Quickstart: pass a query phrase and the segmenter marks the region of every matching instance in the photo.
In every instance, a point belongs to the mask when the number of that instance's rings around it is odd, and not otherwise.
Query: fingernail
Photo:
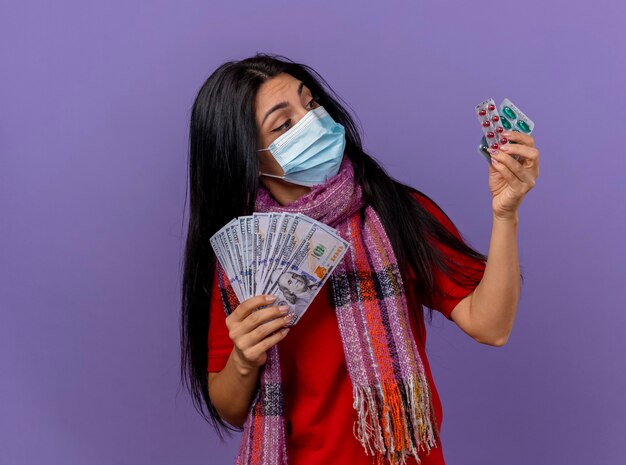
[[[266,301],[270,302],[275,300],[276,298],[276,296],[270,295],[266,295]]]
[[[505,131],[501,133],[503,134],[501,135],[503,135],[507,137],[511,136],[512,134],[513,133],[509,131]]]
[[[494,158],[493,159],[493,155],[491,159],[492,164],[496,165],[500,162]]]
[[[281,313],[285,313],[289,310],[289,306],[287,305],[282,305],[278,307],[278,308]]]
[[[286,316],[285,315],[284,320],[288,323],[289,323],[294,320],[294,315],[292,314],[290,314]]]
[[[281,334],[285,335],[290,329],[291,328],[285,328],[281,330]]]
[[[500,147],[501,150],[505,151],[505,152],[510,150],[510,146],[505,144]]]

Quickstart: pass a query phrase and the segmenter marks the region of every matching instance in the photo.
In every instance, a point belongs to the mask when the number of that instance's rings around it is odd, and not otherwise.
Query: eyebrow
[[[289,105],[288,103],[283,101],[275,105],[268,110],[265,114],[261,124],[262,127],[264,123],[267,118],[271,113],[275,111],[286,107]],[[299,86],[297,90],[298,96],[301,96],[303,87],[305,83],[301,81]]]

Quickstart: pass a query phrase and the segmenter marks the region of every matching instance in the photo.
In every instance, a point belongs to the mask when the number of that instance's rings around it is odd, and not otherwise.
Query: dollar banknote
[[[335,229],[300,213],[270,212],[237,217],[225,225],[210,238],[210,243],[240,302],[257,295],[268,294],[277,296],[277,300],[271,305],[287,305],[293,318],[290,325],[295,325],[301,318],[321,288],[340,262],[350,247],[350,243],[340,236]]]

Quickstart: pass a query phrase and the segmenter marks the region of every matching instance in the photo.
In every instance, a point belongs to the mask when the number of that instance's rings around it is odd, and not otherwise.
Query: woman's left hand
[[[503,145],[497,150],[489,149],[492,159],[497,162],[490,163],[489,174],[489,187],[492,194],[492,204],[494,215],[499,218],[506,219],[517,218],[517,212],[522,200],[528,191],[534,187],[539,173],[539,151],[535,148],[534,137],[514,131],[509,133],[504,133],[509,140],[517,143]],[[519,160],[514,159],[511,155],[517,155]]]

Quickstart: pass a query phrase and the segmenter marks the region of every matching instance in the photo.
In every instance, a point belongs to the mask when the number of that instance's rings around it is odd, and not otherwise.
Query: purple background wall
[[[128,0],[111,2],[5,2],[0,17],[0,465],[47,464],[228,464],[234,455],[238,437],[223,445],[196,413],[178,382],[179,291],[188,115],[196,90],[219,63],[265,51],[280,53],[315,67],[351,105],[363,124],[365,145],[395,176],[432,196],[449,214],[470,243],[487,253],[492,224],[486,162],[474,152],[481,132],[471,110],[480,99],[510,97],[536,120],[536,142],[541,151],[541,176],[520,210],[519,243],[524,282],[516,325],[509,344],[499,349],[480,345],[439,316],[429,328],[428,353],[444,406],[443,437],[448,464],[622,464],[626,454],[625,293],[624,124],[626,113],[623,3],[531,0],[518,4],[466,2],[301,2],[189,2]]]

